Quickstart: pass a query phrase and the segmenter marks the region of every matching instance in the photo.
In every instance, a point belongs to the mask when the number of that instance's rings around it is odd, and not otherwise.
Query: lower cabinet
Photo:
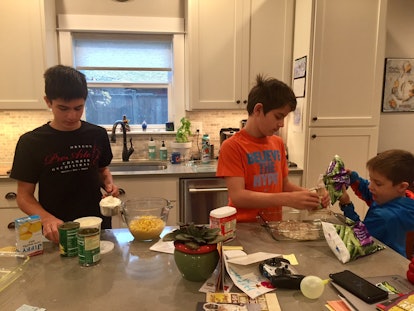
[[[113,176],[114,182],[117,186],[125,192],[120,198],[124,201],[135,198],[152,197],[160,197],[172,201],[173,208],[170,211],[167,223],[169,226],[177,225],[179,217],[178,190],[178,178],[174,177],[148,177],[126,176]],[[120,216],[114,216],[112,219],[112,227],[117,228],[126,227],[126,224],[122,220]]]
[[[14,223],[15,219],[26,216],[28,216],[17,207],[9,207],[7,208],[0,208],[0,236],[5,236],[3,235],[10,231],[14,233],[14,226],[9,228],[9,223]]]
[[[298,171],[300,170],[296,171],[290,171],[288,177],[290,182],[298,186],[302,186],[302,171]]]

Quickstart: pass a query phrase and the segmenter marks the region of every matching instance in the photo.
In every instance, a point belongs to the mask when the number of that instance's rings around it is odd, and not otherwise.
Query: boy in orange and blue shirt
[[[285,117],[296,108],[296,98],[291,88],[281,81],[272,78],[266,79],[259,75],[256,80],[256,84],[249,93],[247,108],[248,116],[246,126],[230,138],[224,141],[220,149],[219,159],[217,169],[216,176],[225,178],[229,196],[229,205],[237,208],[237,222],[250,222],[255,221],[259,211],[280,211],[282,206],[287,206],[299,209],[316,209],[321,202],[317,194],[291,183],[288,178],[288,169],[283,139],[273,134],[283,127]],[[328,194],[322,200],[322,205],[327,207],[329,200]]]

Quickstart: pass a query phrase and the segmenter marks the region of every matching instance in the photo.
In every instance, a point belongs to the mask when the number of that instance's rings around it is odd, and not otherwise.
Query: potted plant
[[[184,160],[189,156],[189,152],[192,146],[192,142],[190,140],[191,134],[192,136],[191,129],[191,122],[188,118],[184,117],[180,119],[181,124],[176,133],[176,138],[175,142],[171,142],[171,145],[172,151],[180,152],[181,156],[183,156]]]
[[[185,279],[192,281],[204,281],[212,274],[216,267],[219,260],[219,253],[217,249],[217,243],[221,242],[225,239],[220,233],[220,228],[210,228],[203,225],[185,224],[181,224],[179,228],[164,236],[163,241],[174,241],[175,250],[174,251],[174,257],[177,267]]]

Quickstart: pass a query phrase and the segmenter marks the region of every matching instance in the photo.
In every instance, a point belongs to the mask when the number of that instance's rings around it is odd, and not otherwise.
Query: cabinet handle
[[[222,188],[189,188],[188,191],[190,193],[196,193],[213,192],[223,192],[228,191],[228,189],[224,187]]]
[[[315,134],[314,134],[310,136],[312,137],[310,138],[314,139],[318,136]]]
[[[238,100],[236,102],[237,104],[241,104],[239,103],[242,101]]]
[[[245,100],[244,99],[243,104],[247,104],[247,100]]]
[[[5,195],[5,199],[10,200],[15,200],[17,198],[17,194],[14,192],[9,192]]]
[[[318,120],[318,116],[317,118],[316,116],[312,118],[313,121],[317,121]]]

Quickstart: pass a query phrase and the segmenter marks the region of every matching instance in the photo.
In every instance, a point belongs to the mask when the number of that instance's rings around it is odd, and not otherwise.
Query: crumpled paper
[[[333,205],[343,194],[342,190],[342,186],[345,185],[347,189],[350,184],[350,178],[345,168],[344,162],[342,160],[339,155],[335,155],[333,160],[330,163],[323,177],[323,180],[327,190],[328,190],[331,202]]]

